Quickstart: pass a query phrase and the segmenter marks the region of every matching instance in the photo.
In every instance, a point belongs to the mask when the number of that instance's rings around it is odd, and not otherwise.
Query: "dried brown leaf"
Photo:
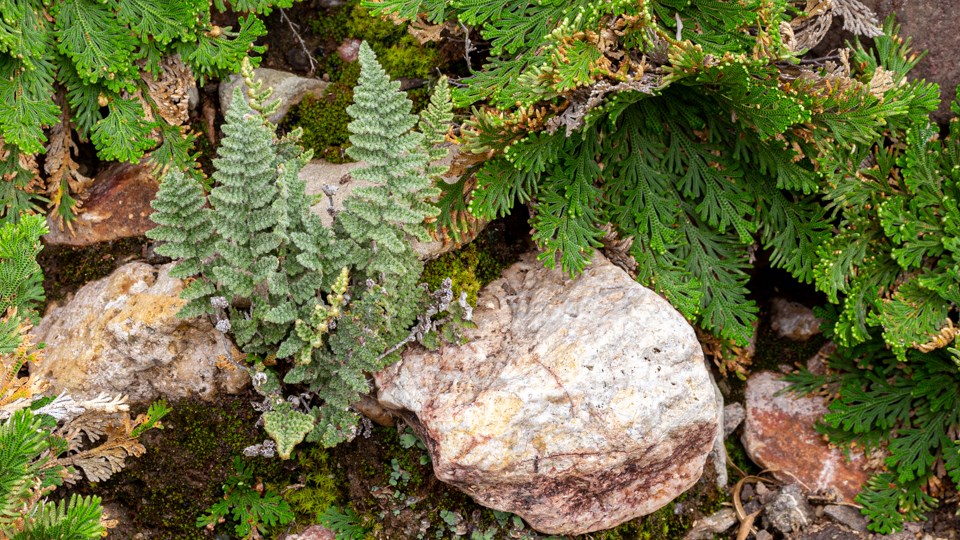
[[[189,119],[189,92],[196,84],[191,69],[181,59],[178,54],[165,57],[160,63],[160,71],[157,75],[144,72],[141,77],[147,88],[147,93],[160,117],[173,126],[186,125]],[[152,107],[144,107],[149,116]]]

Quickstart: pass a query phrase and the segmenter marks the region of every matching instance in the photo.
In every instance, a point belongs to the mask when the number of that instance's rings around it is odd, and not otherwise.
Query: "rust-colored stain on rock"
[[[851,453],[849,461],[840,449],[830,446],[813,427],[828,409],[821,397],[797,397],[791,394],[776,394],[788,386],[776,373],[762,372],[752,376],[748,382],[746,394],[746,421],[742,440],[749,456],[762,467],[773,470],[780,479],[787,482],[798,480],[811,490],[835,490],[844,501],[851,503],[870,474],[866,467],[866,461],[860,452]]]

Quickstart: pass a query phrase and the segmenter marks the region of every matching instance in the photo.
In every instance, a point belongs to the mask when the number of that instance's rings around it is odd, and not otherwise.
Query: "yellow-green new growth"
[[[329,332],[334,321],[340,317],[342,308],[347,298],[346,294],[349,283],[349,269],[344,267],[332,287],[331,293],[328,297],[329,306],[319,302],[315,305],[308,322],[298,318],[295,323],[295,331],[298,337],[307,344],[296,355],[296,362],[301,365],[311,363],[314,350],[324,346],[323,338]]]

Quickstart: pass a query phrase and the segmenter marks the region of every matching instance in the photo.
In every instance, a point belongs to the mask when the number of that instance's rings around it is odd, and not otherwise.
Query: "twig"
[[[470,55],[475,49],[469,37],[470,33],[470,29],[465,24],[461,23],[461,27],[464,33],[464,40],[465,44],[464,53],[464,57],[467,63],[468,71],[472,73],[473,72],[471,60]]]
[[[290,27],[301,48],[308,58],[310,65],[310,69],[307,75],[308,78],[314,76],[318,67],[318,63],[317,62],[307,47],[299,32],[299,26],[291,21],[286,14],[284,9],[280,8],[281,17]]]

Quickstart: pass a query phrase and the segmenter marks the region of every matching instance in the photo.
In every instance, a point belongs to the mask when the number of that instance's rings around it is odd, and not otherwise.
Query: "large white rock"
[[[399,363],[376,375],[379,402],[405,416],[428,446],[436,477],[461,489],[485,506],[518,514],[539,531],[552,534],[579,534],[605,529],[657,510],[694,484],[700,476],[722,422],[722,404],[716,396],[694,330],[663,298],[638,284],[599,254],[583,275],[572,281],[558,270],[548,270],[530,254],[481,292],[475,317],[478,328],[467,332],[472,341],[461,347],[446,347],[437,352],[411,348]]]
[[[38,340],[46,343],[43,362],[31,370],[50,380],[54,391],[66,390],[75,398],[90,398],[101,392],[128,395],[131,402],[148,402],[160,397],[173,399],[196,397],[211,400],[223,392],[238,393],[249,380],[244,370],[219,370],[215,364],[227,345],[235,358],[240,353],[228,340],[218,343],[218,333],[206,318],[178,319],[174,316],[185,302],[178,297],[184,282],[169,276],[170,265],[157,268],[144,263],[135,262],[124,265],[109,276],[83,286],[69,302],[48,312],[33,332]]]

